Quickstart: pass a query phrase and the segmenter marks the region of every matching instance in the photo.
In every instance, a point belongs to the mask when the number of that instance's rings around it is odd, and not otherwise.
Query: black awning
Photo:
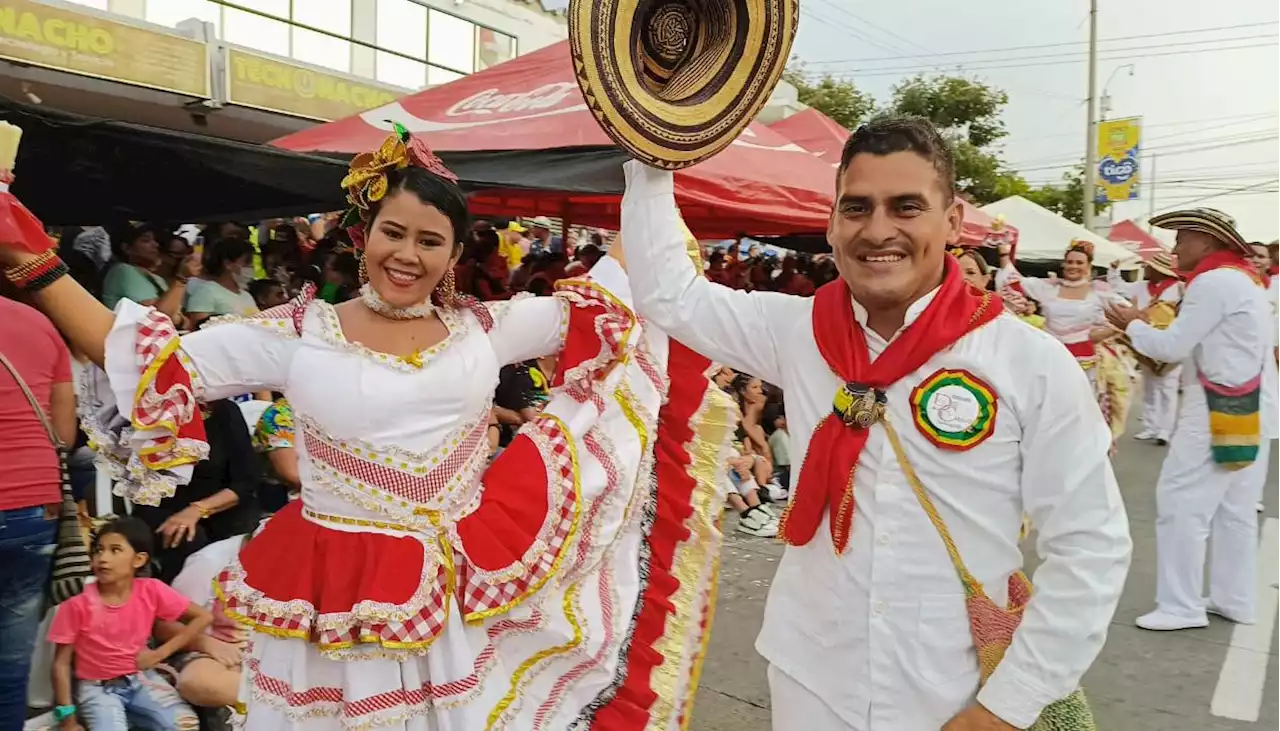
[[[129,123],[87,117],[0,99],[0,118],[24,129],[12,191],[47,225],[94,225],[127,220],[162,220],[175,221],[248,220],[342,209],[345,204],[340,182],[346,172],[346,163],[323,157],[295,153],[268,146],[221,139]]]

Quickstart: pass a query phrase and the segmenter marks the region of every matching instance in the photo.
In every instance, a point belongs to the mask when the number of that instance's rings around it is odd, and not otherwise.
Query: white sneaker
[[[1265,503],[1261,501],[1256,503],[1256,512],[1261,513],[1265,512]]]
[[[1235,616],[1230,613],[1224,611],[1210,602],[1206,602],[1205,611],[1209,614],[1213,614],[1236,624],[1243,625],[1251,625],[1255,623],[1252,618],[1246,619]]]
[[[776,522],[779,518],[778,514],[772,506],[766,503],[761,503],[756,509],[764,513],[771,520]]]
[[[776,536],[778,531],[777,522],[768,514],[757,507],[750,509],[740,517],[737,527],[738,532],[753,536],[771,538]]]
[[[1140,628],[1152,631],[1173,631],[1207,627],[1209,623],[1207,617],[1195,619],[1172,615],[1157,609],[1136,619],[1135,624]]]
[[[768,492],[769,498],[773,503],[786,503],[789,499],[789,491],[776,482],[772,482],[765,486]]]
[[[1148,431],[1143,431],[1132,437],[1137,441],[1152,441],[1156,439],[1158,435],[1152,432]]]

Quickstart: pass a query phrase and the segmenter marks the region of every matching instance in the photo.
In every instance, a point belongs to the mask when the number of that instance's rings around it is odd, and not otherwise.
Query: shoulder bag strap
[[[16,368],[1,351],[0,353],[0,362],[8,371],[24,393],[32,408],[39,418],[46,431],[48,437],[56,449],[61,450],[65,449],[65,445],[57,435],[48,416]]]

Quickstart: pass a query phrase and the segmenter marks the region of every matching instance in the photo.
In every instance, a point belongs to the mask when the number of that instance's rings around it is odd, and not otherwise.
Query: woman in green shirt
[[[172,277],[167,280],[153,273],[161,263],[160,240],[168,241],[168,232],[154,224],[131,225],[117,234],[111,244],[115,262],[109,266],[103,281],[103,303],[113,310],[120,299],[128,299],[145,306],[153,306],[176,322],[180,321],[187,280],[199,266],[191,259],[178,266]]]
[[[194,327],[211,317],[233,314],[238,315],[251,315],[259,312],[256,303],[248,291],[248,284],[254,280],[253,256],[254,250],[249,242],[236,238],[220,238],[205,246],[203,257],[203,267],[208,280],[190,294],[186,307],[188,318]]]

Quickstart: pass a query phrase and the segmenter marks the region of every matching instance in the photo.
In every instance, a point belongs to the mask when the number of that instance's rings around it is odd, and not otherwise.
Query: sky
[[[1132,218],[1144,223],[1153,207],[1150,194],[1154,177],[1154,211],[1197,205],[1212,206],[1233,215],[1246,239],[1270,241],[1280,238],[1280,194],[1275,193],[1280,172],[1280,46],[1280,6],[1273,0],[1098,0],[1099,88],[1106,86],[1113,103],[1109,118],[1139,116],[1143,118],[1142,199],[1117,205],[1112,214],[1115,221]],[[1002,117],[1010,134],[1002,143],[1002,157],[1033,183],[1056,181],[1073,163],[1083,159],[1086,128],[1088,1],[977,0],[960,5],[928,0],[896,0],[891,3],[862,0],[801,0],[801,22],[793,53],[813,71],[828,71],[851,80],[881,101],[889,99],[893,85],[921,71],[961,73],[1004,89],[1010,98]],[[1151,175],[1150,153],[1156,153],[1155,174]]]

